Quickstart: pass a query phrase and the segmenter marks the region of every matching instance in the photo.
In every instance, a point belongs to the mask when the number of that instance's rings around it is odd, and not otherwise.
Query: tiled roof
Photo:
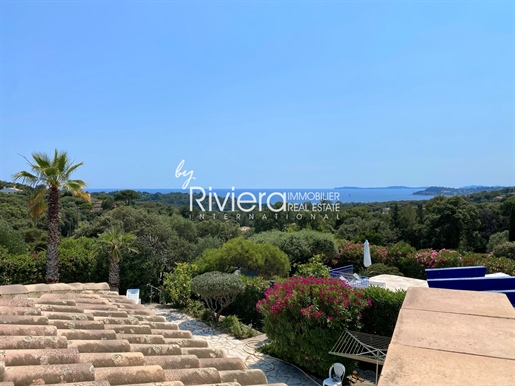
[[[166,322],[164,316],[157,316],[142,305],[110,291],[107,283],[75,284],[45,284],[0,286],[0,386],[54,385],[87,386],[116,386],[125,385],[148,386],[185,386],[189,385],[218,386],[261,386],[268,383],[262,370],[248,369],[240,358],[227,358],[224,350],[209,348],[205,340],[195,337],[188,331],[181,331],[176,324]],[[287,386],[281,383],[274,386]]]

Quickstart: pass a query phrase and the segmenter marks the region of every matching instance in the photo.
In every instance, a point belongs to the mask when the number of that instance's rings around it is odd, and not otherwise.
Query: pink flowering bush
[[[340,267],[353,264],[355,273],[365,267],[363,265],[364,244],[356,244],[343,240],[341,244],[338,254],[335,258],[325,260],[324,263],[332,267]],[[370,245],[371,260],[375,263],[379,263],[388,264],[389,258],[387,248],[382,246]]]
[[[426,278],[425,269],[432,268],[444,268],[462,266],[461,260],[462,256],[460,252],[453,250],[449,250],[443,249],[438,251],[431,249],[424,249],[401,258],[398,262],[398,267],[406,276],[425,280]]]
[[[495,257],[490,254],[468,253],[462,253],[458,251],[444,249],[440,250],[426,249],[406,256],[399,261],[398,267],[406,276],[426,280],[425,269],[474,266],[478,265],[487,267],[487,273],[503,272],[509,275],[515,275],[515,261],[505,258],[499,258]]]
[[[515,260],[502,257],[496,257],[491,254],[467,253],[463,253],[455,250],[443,249],[439,250],[429,249],[425,249],[417,251],[408,244],[399,241],[399,243],[386,247],[377,246],[371,245],[371,258],[373,263],[381,263],[387,265],[396,267],[407,277],[422,279],[426,279],[425,269],[434,268],[462,267],[480,265],[487,267],[487,273],[503,272],[509,275],[515,275]],[[363,268],[363,244],[356,244],[343,240],[340,244],[339,252],[337,258],[327,259],[323,262],[332,267],[340,267],[352,264],[355,272],[360,272]]]
[[[487,273],[496,273],[500,272],[505,273],[511,276],[515,276],[515,261],[512,259],[504,257],[496,257],[491,254],[468,253],[463,255],[461,259],[462,266],[474,266],[478,265],[487,267]]]
[[[363,290],[352,288],[339,279],[304,277],[293,277],[276,284],[265,292],[265,298],[259,301],[256,307],[264,318],[264,329],[269,339],[268,349],[270,353],[306,369],[322,377],[335,360],[335,356],[327,354],[345,329],[359,329],[362,310],[370,305],[370,301],[365,298]],[[355,366],[355,362],[339,358],[351,373]]]

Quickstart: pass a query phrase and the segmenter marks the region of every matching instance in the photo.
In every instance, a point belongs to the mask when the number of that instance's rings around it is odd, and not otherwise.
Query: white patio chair
[[[343,364],[339,363],[334,363],[329,370],[329,378],[325,379],[323,382],[323,386],[342,386],[342,382],[345,372],[345,367]]]

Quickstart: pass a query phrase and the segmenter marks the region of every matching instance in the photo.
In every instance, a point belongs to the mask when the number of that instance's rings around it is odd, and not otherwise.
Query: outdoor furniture
[[[339,338],[329,353],[330,354],[361,361],[376,364],[376,385],[378,380],[378,365],[383,365],[386,358],[387,351],[391,341],[391,337],[387,337],[359,332],[355,331],[345,330]]]
[[[331,277],[338,278],[343,275],[352,275],[353,273],[353,265],[347,265],[347,266],[336,268],[330,269],[329,273]]]
[[[428,281],[430,279],[462,278],[471,277],[484,277],[486,274],[486,266],[470,266],[468,267],[461,267],[441,268],[427,269],[425,270]]]
[[[340,386],[342,385],[342,381],[345,373],[345,367],[343,364],[339,363],[334,363],[329,370],[329,378],[325,379],[323,382],[323,386]]]
[[[337,268],[329,269],[330,277],[334,278],[338,278],[344,281],[352,287],[355,288],[367,288],[371,285],[385,288],[385,283],[377,282],[370,282],[368,277],[362,277],[355,273],[353,273],[353,265],[349,265]]]
[[[473,290],[478,291],[511,290],[515,289],[515,277],[469,277],[467,278],[458,278],[436,279],[428,280],[428,287],[433,288],[453,289],[460,290]]]
[[[141,304],[141,299],[139,298],[140,290],[138,289],[127,289],[126,296],[127,299],[134,300],[136,304]]]

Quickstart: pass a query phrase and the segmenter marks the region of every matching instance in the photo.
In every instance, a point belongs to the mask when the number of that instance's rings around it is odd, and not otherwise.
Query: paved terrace
[[[62,386],[66,384],[77,386],[117,386],[126,385],[149,386],[195,386],[262,386],[268,383],[262,370],[247,368],[241,358],[229,358],[225,350],[209,347],[205,339],[193,337],[190,331],[182,331],[176,324],[167,322],[165,318],[111,291],[106,283],[94,284],[57,284],[13,285],[0,287],[0,386],[17,386],[40,385]],[[269,386],[287,386],[283,383],[276,383]]]
[[[450,385],[486,385],[515,386],[515,311],[505,295],[496,293],[422,288],[409,288],[399,316],[379,382],[379,386]]]

